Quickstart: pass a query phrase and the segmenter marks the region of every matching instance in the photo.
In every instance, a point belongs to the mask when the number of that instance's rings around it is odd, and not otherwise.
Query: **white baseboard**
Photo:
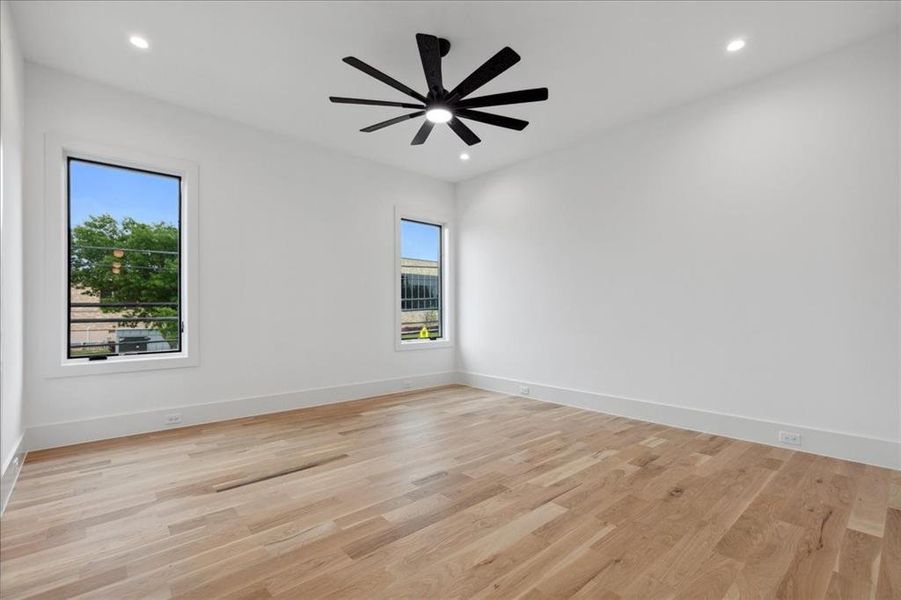
[[[2,475],[0,475],[0,516],[4,512],[24,462],[26,452],[25,437],[24,432],[16,443],[7,465],[3,465]]]
[[[37,425],[28,428],[26,434],[26,446],[30,451],[194,425],[347,401],[392,393],[421,389],[456,383],[456,372],[440,372],[405,377],[325,387],[278,394],[229,400],[219,402],[172,407],[136,413],[114,415],[90,419]],[[172,413],[181,413],[181,423],[166,427],[165,416]]]
[[[728,414],[718,413],[646,401],[610,396],[591,392],[473,373],[459,373],[458,383],[482,389],[519,396],[519,385],[529,385],[529,398],[620,416],[702,432],[715,434],[753,442],[895,469],[901,468],[901,442],[813,428]],[[802,433],[802,447],[796,447],[777,443],[779,430]]]
[[[25,450],[36,450],[168,429],[353,400],[386,394],[458,383],[505,394],[518,395],[521,383],[530,386],[530,398],[620,416],[786,448],[896,469],[901,468],[901,443],[895,441],[694,409],[646,401],[610,396],[591,392],[473,373],[440,372],[429,374],[326,387],[279,394],[168,408],[82,420],[38,425],[29,427],[16,452],[23,457]],[[2,500],[5,505],[21,464],[21,458],[15,470],[12,465],[3,474]],[[803,445],[799,448],[777,444],[780,429],[801,433]],[[175,426],[165,427],[165,414],[181,412],[182,422]]]

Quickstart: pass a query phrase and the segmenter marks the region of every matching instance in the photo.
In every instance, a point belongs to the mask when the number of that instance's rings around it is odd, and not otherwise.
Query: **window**
[[[158,153],[48,133],[44,137],[43,290],[35,309],[40,315],[36,332],[42,374],[50,378],[133,372],[198,366],[200,362],[198,262],[199,258],[199,169],[196,163]],[[140,272],[143,277],[128,277]]]
[[[181,351],[183,330],[181,276],[182,267],[181,252],[182,178],[176,175],[132,168],[69,156],[66,160],[67,173],[68,261],[67,294],[68,300],[67,359],[104,360],[114,356],[177,353]]]
[[[446,277],[445,243],[446,227],[442,224],[399,216],[398,227],[398,248],[399,304],[398,333],[399,347],[416,347],[440,345],[447,342]]]

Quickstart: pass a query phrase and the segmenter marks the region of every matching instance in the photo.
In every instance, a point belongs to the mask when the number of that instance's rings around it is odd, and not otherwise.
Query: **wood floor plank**
[[[890,508],[887,513],[886,524],[880,563],[876,595],[881,600],[898,599],[901,595],[901,509]]]
[[[839,597],[869,599],[875,596],[880,560],[882,542],[880,538],[850,528],[846,530],[839,554],[837,567],[831,578],[830,585],[835,587]]]
[[[30,453],[0,526],[0,597],[125,599],[414,598],[550,599],[767,598],[901,598],[901,474],[894,471],[459,386],[424,390]]]
[[[790,566],[777,591],[778,598],[819,598],[825,596],[850,514],[853,483],[846,476],[833,473],[831,459],[819,456],[815,463],[802,480],[797,493],[786,501],[779,515],[780,519],[804,528],[804,532],[801,543]]]

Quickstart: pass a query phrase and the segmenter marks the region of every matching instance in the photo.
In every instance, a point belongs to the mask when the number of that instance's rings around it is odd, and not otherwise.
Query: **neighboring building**
[[[83,346],[85,350],[98,347],[91,345],[105,342],[115,344],[117,323],[70,323],[70,343],[72,347]],[[117,315],[103,312],[98,307],[72,307],[72,316],[79,318],[109,318]],[[81,288],[72,287],[70,291],[70,300],[71,304],[80,303],[100,303],[100,298]]]

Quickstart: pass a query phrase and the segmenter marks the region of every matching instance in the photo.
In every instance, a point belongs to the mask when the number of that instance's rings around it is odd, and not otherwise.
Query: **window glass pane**
[[[180,223],[181,181],[178,177],[76,159],[68,159],[69,301],[68,357],[72,358],[93,357],[128,354],[144,354],[179,351],[181,346],[180,281]]]
[[[441,291],[442,287],[441,248],[442,226],[409,220],[401,220],[401,336],[402,340],[421,339],[438,339],[443,337]]]

